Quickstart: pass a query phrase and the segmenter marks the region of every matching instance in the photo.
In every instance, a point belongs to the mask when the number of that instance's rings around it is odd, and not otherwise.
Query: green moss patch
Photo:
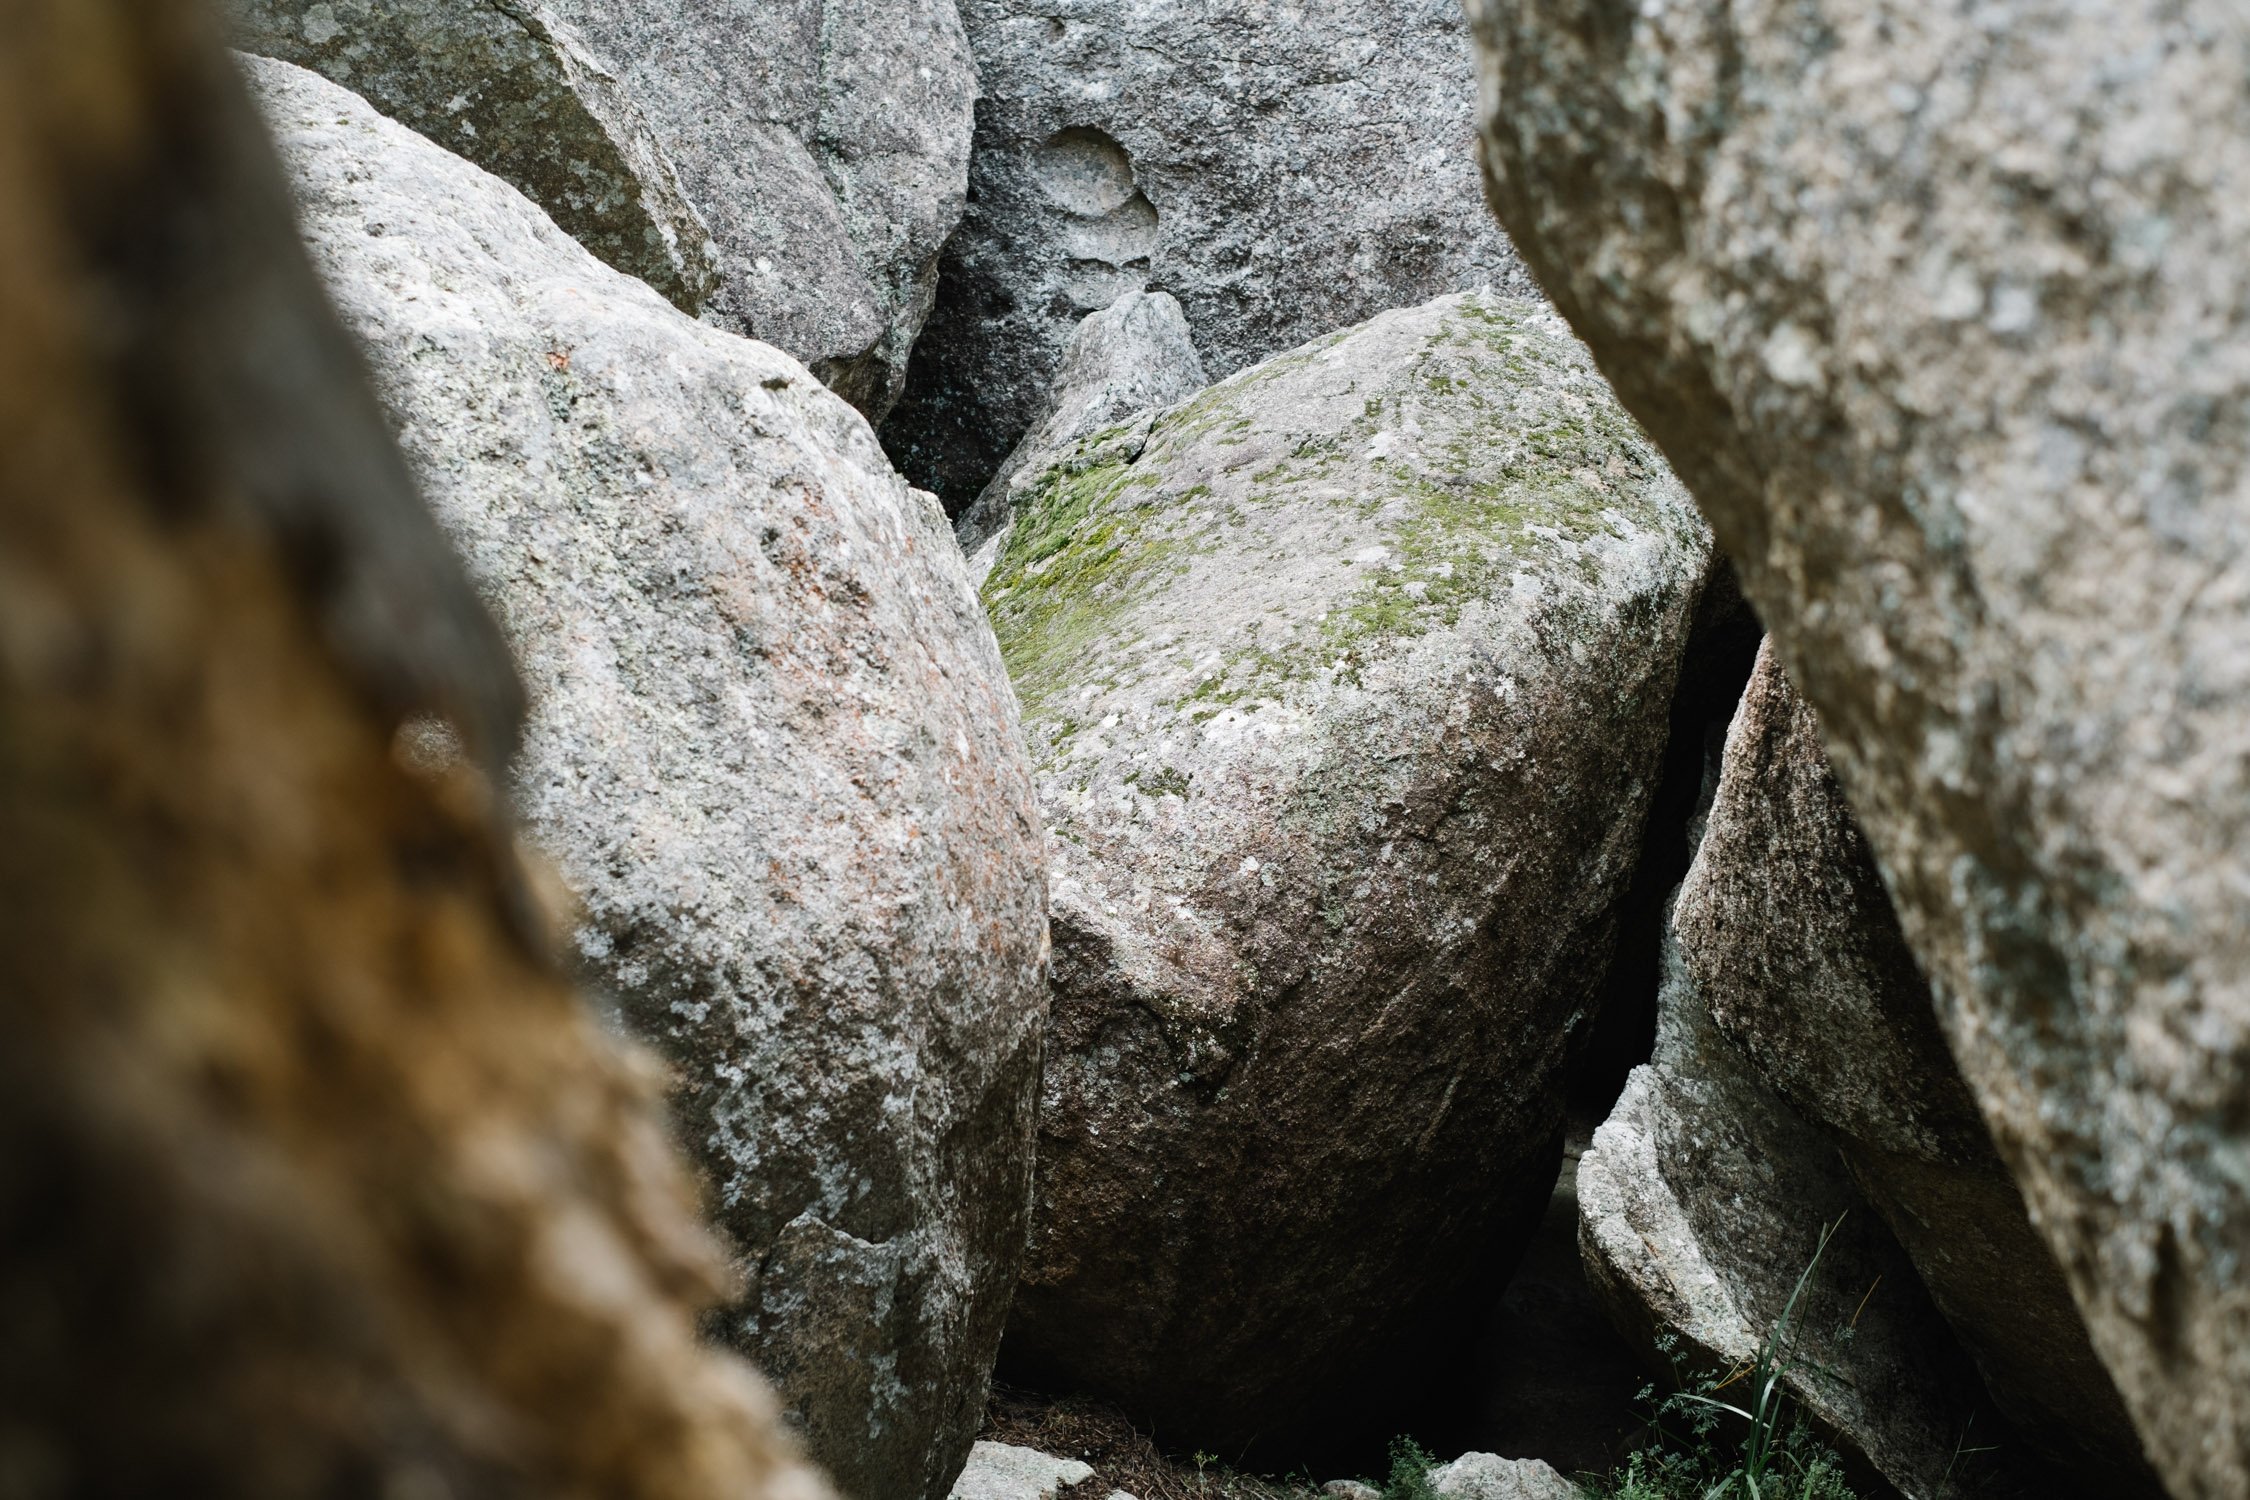
[[[1114,683],[1120,618],[1214,554],[1244,548],[1246,589],[1258,588],[1256,551],[1288,550],[1300,530],[1360,576],[1279,639],[1236,621],[1216,671],[1199,671],[1176,705],[1196,720],[1286,692],[1292,683],[1329,675],[1347,677],[1421,634],[1454,626],[1471,603],[1503,594],[1517,571],[1559,568],[1598,584],[1598,554],[1583,544],[1635,525],[1673,525],[1650,499],[1661,461],[1585,360],[1546,316],[1499,299],[1467,298],[1423,335],[1421,348],[1368,370],[1343,389],[1348,418],[1324,427],[1318,413],[1338,408],[1335,381],[1354,374],[1320,356],[1353,334],[1337,335],[1242,373],[1156,420],[1136,460],[1064,461],[1041,477],[983,594],[1027,715],[1036,722],[1063,708],[1063,695]],[[1267,454],[1252,470],[1223,451],[1263,437]],[[1294,513],[1314,506],[1338,524],[1296,526]],[[1354,563],[1353,554],[1382,546],[1381,564]],[[1400,433],[1395,457],[1375,441],[1383,432]],[[1163,620],[1195,637],[1197,620]],[[1293,403],[1289,386],[1307,380],[1305,399]],[[1091,460],[1099,439],[1076,450]],[[1227,587],[1206,574],[1200,588]]]

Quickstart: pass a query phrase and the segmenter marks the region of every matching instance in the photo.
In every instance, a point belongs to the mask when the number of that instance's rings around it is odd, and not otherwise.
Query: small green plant
[[[1649,1423],[1650,1440],[1619,1469],[1592,1487],[1601,1500],[1856,1500],[1836,1455],[1819,1442],[1800,1413],[1792,1410],[1783,1382],[1802,1363],[1794,1348],[1801,1303],[1839,1222],[1823,1227],[1816,1249],[1781,1313],[1748,1364],[1717,1379],[1708,1375],[1678,1381],[1682,1388],[1656,1402],[1654,1387],[1643,1387],[1641,1400],[1654,1403]],[[1661,1337],[1658,1348],[1672,1361],[1676,1375],[1685,1376],[1674,1337]],[[1730,1416],[1743,1426],[1739,1446],[1721,1439]]]
[[[1409,1436],[1401,1436],[1393,1439],[1390,1450],[1390,1469],[1387,1481],[1382,1487],[1383,1500],[1439,1500],[1429,1477],[1436,1462],[1434,1456]]]

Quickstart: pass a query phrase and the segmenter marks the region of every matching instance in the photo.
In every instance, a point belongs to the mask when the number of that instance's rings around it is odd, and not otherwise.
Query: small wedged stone
[[[1385,316],[1247,370],[1180,405],[1090,438],[1028,482],[1008,544],[982,590],[1025,712],[1050,834],[1055,961],[1032,1248],[1004,1354],[1026,1382],[1098,1393],[1175,1440],[1230,1452],[1322,1423],[1331,1405],[1369,1422],[1397,1393],[1385,1360],[1401,1346],[1447,1338],[1536,1227],[1559,1162],[1566,1060],[1587,1023],[1662,750],[1679,661],[1712,558],[1700,522],[1554,317],[1523,299],[1465,294]]]
[[[950,1500],[1053,1500],[1058,1491],[1080,1484],[1092,1476],[1095,1470],[1083,1461],[1053,1456],[1033,1448],[987,1440],[976,1441],[965,1466],[950,1490]]]
[[[1580,1500],[1580,1490],[1546,1462],[1539,1460],[1509,1460],[1490,1453],[1472,1452],[1430,1470],[1427,1478],[1432,1492],[1446,1500]]]
[[[786,354],[681,316],[642,285],[602,267],[518,193],[315,75],[272,61],[251,64],[299,191],[306,235],[347,321],[364,340],[409,461],[517,651],[534,700],[513,797],[582,905],[574,941],[584,973],[671,1063],[674,1106],[745,1284],[713,1326],[775,1380],[812,1454],[859,1500],[941,1500],[973,1442],[1023,1240],[1045,989],[1044,850],[1008,680],[942,512],[891,472],[863,419]]]
[[[1165,293],[1129,292],[1105,310],[1088,315],[1071,335],[1055,384],[1035,421],[977,501],[955,521],[956,535],[973,559],[972,576],[980,585],[998,556],[997,540],[1008,527],[1031,482],[1080,440],[1129,418],[1185,400],[1207,385],[1206,377],[1178,303]]]

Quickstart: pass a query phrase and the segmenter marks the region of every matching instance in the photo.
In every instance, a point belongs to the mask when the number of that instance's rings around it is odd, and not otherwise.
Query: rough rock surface
[[[1082,1483],[1095,1473],[1091,1466],[1079,1460],[1052,1456],[1034,1448],[979,1439],[974,1445],[966,1464],[950,1490],[950,1500],[1053,1500],[1058,1490]]]
[[[1544,1460],[1507,1460],[1490,1453],[1472,1452],[1431,1470],[1428,1477],[1431,1490],[1445,1500],[1579,1500],[1580,1491]]]
[[[1677,1341],[1673,1356],[1714,1374],[1745,1366],[1778,1323],[1820,1245],[1824,1225],[1834,1229],[1789,1330],[1794,1363],[1784,1386],[1851,1466],[1870,1468],[1910,1500],[1976,1494],[2044,1496],[2044,1476],[1998,1423],[1967,1360],[1899,1245],[1856,1191],[1828,1136],[1774,1094],[1713,1023],[1703,996],[1671,947],[1660,1005],[1658,1043],[1652,1062],[1637,1069],[1579,1166],[1580,1235],[1589,1281],[1627,1341],[1652,1356],[1666,1335]],[[1955,1465],[1957,1446],[2002,1448],[1967,1467]]]
[[[236,40],[245,50],[315,68],[439,144],[478,161],[539,202],[561,225],[608,264],[646,281],[687,312],[700,312],[718,287],[718,263],[709,232],[651,125],[585,43],[538,0],[222,0],[234,15]]]
[[[2244,437],[2234,416],[2250,398],[2250,287],[2236,271],[2250,233],[2250,32],[2233,0],[2029,0],[2008,10],[1876,0],[1690,0],[1630,10],[1592,0],[1477,1],[1491,195],[1511,235],[1708,512],[1823,735],[1935,994],[1949,1043],[2163,1478],[2180,1497],[2250,1494],[2250,890],[2241,859],[2250,842],[2250,555]]]
[[[149,0],[27,0],[9,7],[0,63],[0,431],[0,746],[0,1459],[0,1490],[12,1496],[183,1494],[269,1500],[316,1495],[818,1499],[826,1492],[778,1434],[772,1397],[746,1367],[698,1341],[693,1318],[725,1281],[642,1068],[621,1056],[558,974],[478,764],[401,757],[394,732],[408,713],[443,712],[490,766],[508,750],[521,704],[502,642],[414,491],[362,371],[295,239],[280,171],[201,8]]]
[[[1392,314],[1259,365],[1124,433],[1100,435],[1043,472],[984,591],[1024,708],[1050,829],[1056,958],[1031,1257],[1011,1315],[1006,1355],[1025,1378],[1108,1396],[1176,1441],[1230,1450],[1322,1421],[1314,1392],[1366,1417],[1399,1386],[1384,1351],[1424,1335],[1494,1284],[1537,1222],[1559,1160],[1564,1062],[1601,978],[1617,897],[1630,873],[1684,640],[1711,558],[1701,523],[1553,315],[1522,299],[1467,295]]]
[[[963,0],[961,11],[981,76],[969,208],[943,259],[941,298],[884,439],[906,473],[957,511],[971,502],[1039,412],[1078,320],[1136,289],[1165,291],[1179,300],[1213,378],[1383,311],[1482,285],[1530,288],[1503,236],[1475,206],[1471,67],[1461,16],[1452,0],[1202,0]]]
[[[1812,712],[1791,687],[1768,646],[1762,654],[1728,741],[1725,764],[1698,857],[1679,895],[1675,918],[1682,958],[1721,1029],[1764,1081],[1837,1139],[1858,1183],[1908,1252],[1934,1300],[1978,1364],[1989,1392],[2023,1437],[2110,1495],[2160,1495],[2112,1381],[2096,1357],[2052,1255],[2039,1239],[1948,1052],[1929,990],[1913,961],[1869,852],[1825,758]]]
[[[577,942],[586,970],[675,1064],[675,1103],[749,1287],[720,1325],[782,1388],[813,1452],[853,1495],[941,1497],[969,1451],[1022,1242],[1044,991],[1043,850],[1008,682],[941,512],[891,474],[864,421],[783,354],[687,319],[586,255],[518,194],[304,71],[262,63],[256,72],[302,197],[307,234],[348,320],[367,342],[409,458],[516,647],[535,699],[515,796],[585,908]]]
[[[1178,403],[1199,392],[1208,382],[1178,302],[1166,293],[1129,292],[1108,308],[1086,317],[1071,335],[1055,384],[1035,421],[977,501],[955,523],[965,552],[975,557],[1004,532],[1032,481],[1080,440],[1131,417]],[[998,554],[996,548],[978,560],[971,573],[980,584]]]
[[[960,221],[966,197],[977,73],[953,0],[550,0],[608,60],[657,129],[714,238],[723,274],[712,309],[720,323],[789,351],[875,421],[887,412],[905,383],[908,355],[932,308],[941,249]]]
[[[684,307],[790,352],[871,417],[881,418],[903,383],[908,353],[930,310],[940,248],[961,219],[977,77],[953,0],[784,0],[780,3],[597,0],[229,0],[245,49],[310,67],[364,95],[382,110],[515,184],[612,265],[648,279]]]

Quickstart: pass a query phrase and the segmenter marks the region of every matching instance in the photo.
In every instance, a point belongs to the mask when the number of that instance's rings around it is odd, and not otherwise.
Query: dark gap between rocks
[[[1662,939],[1669,899],[1687,873],[1694,851],[1693,835],[1713,795],[1725,736],[1752,672],[1763,629],[1741,594],[1732,566],[1724,564],[1700,603],[1673,701],[1666,750],[1644,833],[1641,857],[1624,903],[1613,960],[1602,991],[1598,1015],[1580,1060],[1570,1100],[1572,1117],[1598,1123],[1608,1117],[1633,1067],[1649,1061],[1655,1037]]]
[[[1454,1451],[1487,1451],[1508,1458],[1541,1458],[1570,1478],[1609,1473],[1642,1438],[1642,1421],[1633,1399],[1649,1375],[1606,1318],[1587,1284],[1579,1251],[1576,1169],[1596,1121],[1574,1122],[1555,1191],[1518,1273],[1482,1323],[1472,1405]]]
[[[1632,1068],[1650,1060],[1654,1046],[1662,942],[1668,902],[1690,867],[1701,820],[1710,805],[1726,735],[1752,671],[1763,629],[1742,595],[1731,565],[1723,565],[1698,608],[1675,694],[1659,777],[1596,1018],[1573,1079],[1563,1162],[1553,1193],[1519,1268],[1481,1321],[1472,1353],[1459,1377],[1463,1399],[1448,1404],[1412,1435],[1443,1459],[1471,1450],[1542,1460],[1572,1478],[1608,1473],[1643,1437],[1634,1395],[1650,1377],[1645,1366],[1605,1317],[1586,1280],[1578,1245],[1577,1165],[1595,1130],[1612,1109]]]

